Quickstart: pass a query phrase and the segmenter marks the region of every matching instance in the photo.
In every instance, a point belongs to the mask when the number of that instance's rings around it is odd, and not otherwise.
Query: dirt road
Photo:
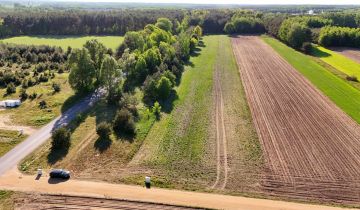
[[[104,95],[104,91],[100,89],[92,94],[86,97],[80,101],[68,110],[40,129],[35,132],[22,142],[10,151],[0,158],[0,175],[4,173],[12,167],[16,167],[19,161],[20,161],[32,152],[51,137],[51,132],[55,129],[59,127],[69,123],[73,119],[75,118],[77,114],[83,112],[89,108]]]
[[[257,132],[261,141],[265,157],[266,165],[262,183],[263,190],[271,195],[281,196],[301,199],[353,204],[360,205],[360,127],[348,116],[319,91],[296,70],[258,37],[254,36],[241,36],[232,39],[233,49],[236,56],[251,111]]]
[[[74,180],[63,182],[56,180],[50,180],[45,176],[37,179],[33,176],[25,176],[13,169],[0,177],[0,189],[5,189],[26,192],[31,192],[83,196],[113,198],[132,201],[136,201],[176,205],[181,206],[187,206],[217,209],[257,210],[317,210],[344,210],[343,208],[339,208],[323,206],[269,200],[231,196],[215,194],[163,189],[154,188],[148,189],[138,186],[134,186],[97,182]]]

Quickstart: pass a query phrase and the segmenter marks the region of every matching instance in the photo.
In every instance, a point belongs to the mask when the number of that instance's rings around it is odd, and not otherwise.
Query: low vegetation
[[[14,198],[16,193],[12,192],[13,191],[8,191],[0,190],[0,209],[9,210],[14,209]]]
[[[44,45],[60,47],[65,50],[69,47],[76,49],[76,48],[80,48],[88,41],[96,39],[107,47],[115,51],[118,46],[122,42],[123,38],[122,36],[18,36],[16,37],[8,38],[0,40],[4,43],[14,44],[21,45],[26,45],[30,44],[39,46]]]
[[[24,135],[20,135],[19,131],[13,131],[0,129],[0,157],[4,155],[18,144],[24,140],[27,136],[23,134]]]
[[[270,45],[276,51],[309,80],[321,91],[327,96],[339,107],[356,121],[360,124],[360,91],[349,84],[345,81],[331,73],[325,68],[316,62],[310,57],[300,53],[290,48],[278,41],[272,38],[268,37],[263,37],[264,41]]]
[[[322,60],[335,68],[349,76],[354,76],[358,78],[360,78],[360,64],[338,53],[320,46],[314,46],[312,54],[316,57],[320,58]]]

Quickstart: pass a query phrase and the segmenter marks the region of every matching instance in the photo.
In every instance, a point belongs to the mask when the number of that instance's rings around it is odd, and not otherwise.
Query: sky
[[[182,3],[205,4],[257,4],[310,4],[333,5],[346,5],[344,4],[351,5],[360,5],[360,0],[78,0],[76,1],[91,2],[131,2],[154,3]],[[69,1],[71,0],[66,0]]]

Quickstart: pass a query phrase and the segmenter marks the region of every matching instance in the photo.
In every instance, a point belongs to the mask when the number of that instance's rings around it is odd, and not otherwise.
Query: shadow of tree
[[[170,113],[173,110],[174,106],[174,101],[178,99],[179,98],[177,92],[174,90],[172,90],[168,99],[164,101],[161,101],[159,102],[162,108],[162,111],[166,113]]]
[[[329,57],[332,55],[319,49],[315,47],[312,47],[312,55],[315,55],[313,56],[320,58]]]
[[[53,165],[57,162],[62,159],[68,154],[69,149],[70,145],[69,147],[65,147],[60,149],[51,148],[51,149],[47,157],[48,164]]]
[[[101,153],[102,153],[108,149],[111,145],[112,144],[112,140],[111,139],[107,137],[108,138],[103,138],[99,137],[95,142],[94,145],[95,149],[99,151]]]

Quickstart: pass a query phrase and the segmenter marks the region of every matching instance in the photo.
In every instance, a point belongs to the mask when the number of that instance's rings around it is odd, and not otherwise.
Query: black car
[[[70,177],[70,172],[66,170],[60,169],[54,169],[50,172],[49,176],[50,174],[50,178],[56,178],[69,179]]]

